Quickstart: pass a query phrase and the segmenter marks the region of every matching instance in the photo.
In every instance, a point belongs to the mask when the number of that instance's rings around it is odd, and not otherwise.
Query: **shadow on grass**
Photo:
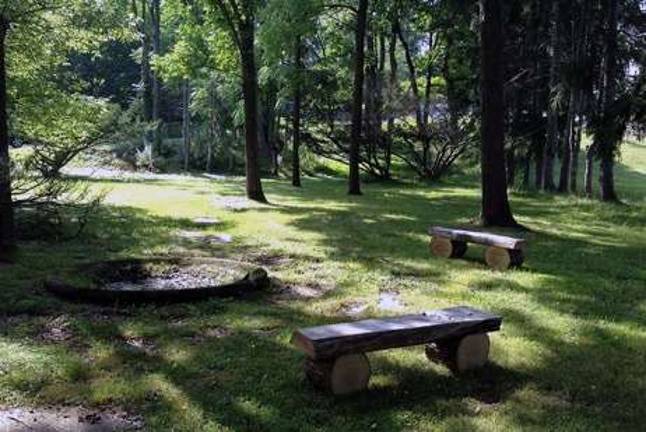
[[[301,368],[303,357],[288,343],[291,330],[298,327],[337,321],[338,317],[310,314],[288,306],[267,307],[264,298],[243,302],[208,301],[194,306],[130,309],[128,314],[106,322],[90,315],[80,316],[76,326],[83,342],[91,347],[102,347],[101,351],[81,352],[81,356],[95,356],[87,373],[77,374],[71,383],[75,398],[99,397],[106,402],[143,408],[150,430],[196,430],[225,427],[235,430],[380,430],[385,431],[408,430],[422,418],[454,430],[469,430],[478,417],[507,406],[502,424],[542,428],[561,427],[564,421],[581,426],[593,421],[596,426],[630,426],[640,419],[639,408],[613,402],[637,396],[638,388],[625,385],[622,373],[634,372],[639,365],[626,363],[638,349],[637,344],[628,352],[606,332],[587,328],[585,345],[562,345],[559,336],[533,320],[519,308],[502,308],[508,323],[551,351],[539,366],[529,369],[512,369],[493,362],[482,370],[458,377],[450,376],[444,368],[431,365],[425,358],[421,347],[379,353],[370,355],[373,366],[373,383],[368,391],[339,399],[314,390],[305,379]],[[195,339],[208,326],[228,329],[220,336]],[[133,339],[133,332],[152,348],[134,348],[126,342]],[[42,384],[28,391],[47,394],[53,390]],[[496,338],[496,352],[505,352],[504,338]],[[614,353],[616,363],[608,365],[607,356],[621,348],[623,353]],[[604,409],[604,423],[600,424],[597,409]],[[610,376],[603,368],[608,368],[619,374]],[[69,403],[62,392],[60,403]]]
[[[86,314],[87,308],[57,304],[36,292],[28,294],[33,308],[46,307],[50,314],[63,310],[75,317],[84,342],[104,350],[108,354],[80,353],[94,360],[83,366],[87,371],[69,379],[75,397],[97,397],[143,408],[152,429],[198,430],[223,426],[237,430],[406,430],[424,423],[450,430],[482,429],[478,416],[494,412],[503,425],[527,428],[629,429],[641,423],[640,404],[645,389],[639,379],[646,342],[639,332],[624,335],[618,325],[638,327],[646,325],[640,306],[645,302],[642,237],[626,234],[646,223],[644,214],[605,209],[589,203],[576,204],[553,197],[540,197],[541,205],[524,196],[514,200],[516,212],[537,228],[529,235],[530,249],[524,272],[534,276],[531,286],[517,280],[520,273],[486,273],[473,287],[484,295],[509,292],[522,295],[528,302],[497,304],[494,309],[504,317],[503,335],[494,341],[501,355],[524,355],[503,344],[517,336],[538,347],[543,357],[528,360],[529,366],[506,367],[495,363],[480,373],[462,378],[449,377],[442,368],[427,365],[422,353],[411,349],[391,357],[391,353],[374,354],[375,383],[367,393],[338,400],[311,390],[301,371],[302,356],[288,344],[291,329],[346,320],[341,316],[308,313],[299,308],[258,299],[245,302],[210,301],[193,305],[131,309],[127,315],[104,323]],[[426,227],[431,223],[454,225],[466,222],[478,205],[477,194],[448,187],[426,189],[411,187],[402,192],[401,185],[370,186],[369,197],[347,198],[341,184],[311,180],[306,191],[294,191],[284,184],[271,182],[268,192],[279,205],[249,209],[264,215],[275,211],[290,216],[295,232],[317,232],[328,259],[344,264],[359,263],[365,271],[385,270],[394,275],[411,275],[440,283],[448,282],[455,269],[485,268],[461,261],[440,263],[428,253]],[[184,250],[172,233],[177,229],[194,229],[190,220],[158,217],[136,208],[106,208],[83,238],[67,245],[44,249],[38,244],[20,253],[30,265],[11,270],[10,287],[0,293],[1,308],[14,314],[34,275],[62,272],[81,261]],[[249,251],[244,243],[220,248],[194,244],[186,246],[186,253],[246,255]],[[537,305],[576,327],[564,330],[540,321],[527,305]],[[152,341],[153,349],[134,351],[123,343],[133,333]],[[226,328],[231,334],[204,338],[199,335],[205,325]],[[45,381],[25,390],[37,396],[45,387],[59,385]],[[239,194],[240,186],[232,185],[217,190],[222,194]],[[482,251],[472,248],[469,257],[474,260]],[[611,227],[625,230],[615,237]]]

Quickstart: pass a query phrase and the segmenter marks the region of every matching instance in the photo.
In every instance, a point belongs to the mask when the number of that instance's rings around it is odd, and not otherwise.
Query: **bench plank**
[[[447,238],[457,241],[477,243],[489,246],[495,246],[507,249],[515,250],[522,249],[526,246],[526,240],[507,236],[483,232],[459,229],[454,229],[436,226],[429,227],[429,235]]]
[[[412,315],[380,319],[373,319],[307,328],[295,331],[291,342],[313,359],[321,359],[332,358],[347,354],[367,352],[414,345],[419,345],[442,340],[461,337],[468,334],[489,332],[499,330],[503,318],[465,306],[461,306]]]

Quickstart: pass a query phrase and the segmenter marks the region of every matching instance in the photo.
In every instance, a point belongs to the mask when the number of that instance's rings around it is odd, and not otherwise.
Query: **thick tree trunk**
[[[559,17],[559,4],[560,0],[552,0],[552,11],[551,15],[552,25],[550,32],[550,44],[551,48],[550,71],[549,85],[550,91],[550,97],[548,101],[548,131],[547,141],[544,149],[543,162],[542,185],[544,190],[551,191],[555,190],[555,186],[553,174],[554,168],[554,159],[559,140],[558,125],[558,110],[552,100],[554,96],[558,82],[559,42],[559,27],[558,23]]]
[[[301,88],[302,52],[302,40],[298,36],[295,43],[294,59],[294,63],[296,70],[296,79],[294,83],[294,102],[292,123],[293,133],[292,169],[292,185],[296,187],[301,187],[300,158],[301,124],[301,114],[302,92]]]
[[[11,180],[10,171],[9,138],[8,129],[6,71],[6,38],[8,30],[8,22],[0,15],[0,260],[9,259],[16,245],[14,221],[14,210],[12,200]]]
[[[246,176],[246,190],[248,198],[260,202],[266,202],[261,183],[259,160],[258,125],[258,90],[257,73],[255,61],[254,41],[255,21],[253,17],[245,17],[240,31],[241,47],[241,62],[243,82],[243,89],[245,120],[245,138]]]
[[[348,193],[352,195],[360,195],[361,191],[359,166],[360,160],[360,151],[362,142],[363,90],[364,81],[365,45],[365,38],[367,23],[367,18],[368,0],[360,0],[357,15],[355,34],[354,82],[352,108],[352,120],[350,149],[349,186]]]
[[[619,66],[617,60],[618,6],[618,0],[608,0],[608,23],[606,35],[606,40],[604,80],[603,84],[605,89],[603,101],[603,124],[605,128],[617,128],[617,121],[612,108],[616,101],[616,80],[619,73]],[[605,130],[600,133],[598,152],[600,156],[600,192],[602,201],[617,201],[618,197],[616,193],[614,182],[614,164],[615,150],[622,136],[613,130]]]
[[[504,62],[502,49],[504,45],[503,22],[503,7],[502,0],[480,0],[481,36],[481,78],[480,87],[482,123],[481,130],[482,210],[482,221],[485,226],[516,226],[517,224],[512,215],[508,200],[506,177],[504,149],[504,117],[505,113],[503,96],[504,90]]]
[[[600,193],[602,201],[618,201],[618,196],[617,196],[614,184],[614,157],[603,157],[600,162]]]
[[[189,167],[190,151],[191,138],[190,135],[190,95],[191,91],[190,82],[188,79],[184,79],[182,86],[182,133],[184,152],[184,170],[188,171]]]

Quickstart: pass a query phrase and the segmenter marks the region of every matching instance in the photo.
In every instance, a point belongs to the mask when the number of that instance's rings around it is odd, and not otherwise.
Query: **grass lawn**
[[[627,198],[628,206],[607,205],[585,199],[530,193],[513,193],[512,206],[519,221],[531,229],[529,253],[523,268],[502,273],[489,270],[482,261],[483,247],[471,247],[465,260],[443,260],[429,256],[426,229],[429,224],[466,224],[478,213],[479,191],[475,179],[462,177],[436,185],[401,183],[365,183],[363,197],[348,197],[343,179],[305,179],[302,190],[294,190],[287,181],[267,180],[264,185],[271,204],[233,211],[219,205],[228,197],[243,194],[243,181],[209,179],[202,177],[123,182],[95,180],[92,187],[108,189],[106,205],[78,239],[58,244],[31,241],[22,245],[17,264],[0,268],[0,406],[84,405],[125,407],[143,415],[148,430],[198,431],[241,430],[311,431],[478,430],[643,430],[646,394],[646,144],[629,143],[617,172],[618,190]],[[369,354],[374,372],[368,392],[336,399],[313,390],[304,379],[301,354],[289,344],[291,332],[297,327],[348,320],[347,307],[366,303],[361,317],[394,314],[377,308],[380,291],[398,291],[408,313],[463,304],[502,314],[503,330],[492,335],[491,365],[476,373],[454,378],[444,367],[426,361],[422,346]],[[64,303],[44,293],[40,286],[44,277],[74,278],[75,264],[111,258],[166,254],[234,257],[261,263],[280,283],[324,295],[287,298],[274,292],[245,300],[217,300],[172,306],[113,308]],[[206,231],[231,234],[231,244],[205,245],[183,239],[176,232],[190,227],[192,217],[215,216],[224,223]]]

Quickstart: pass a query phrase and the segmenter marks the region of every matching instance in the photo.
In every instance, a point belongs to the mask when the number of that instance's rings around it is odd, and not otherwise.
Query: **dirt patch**
[[[143,353],[148,355],[152,355],[156,353],[157,349],[157,345],[151,340],[143,337],[131,336],[123,336],[122,340],[128,350],[134,352],[139,353]]]
[[[71,327],[68,317],[62,315],[47,322],[42,330],[38,335],[38,339],[45,342],[54,343],[59,343],[68,341],[74,338],[74,333]]]
[[[339,311],[346,316],[355,317],[359,316],[368,309],[368,305],[366,302],[358,300],[352,300],[344,302],[340,305]]]
[[[58,432],[62,431],[71,432],[101,432],[141,430],[144,426],[143,417],[130,414],[123,410],[114,408],[107,408],[96,410],[92,410],[81,407],[58,407],[42,409],[14,408],[0,411],[0,430],[4,432]]]
[[[265,267],[277,267],[289,265],[293,262],[292,258],[286,255],[260,252],[261,253],[249,254],[245,258],[245,259],[255,264]]]
[[[399,293],[394,291],[383,291],[379,293],[378,307],[380,310],[397,311],[402,309],[406,306],[401,300]]]
[[[151,263],[140,265],[126,265],[116,270],[119,275],[110,277],[105,285],[106,289],[117,291],[136,290],[170,290],[187,289],[210,286],[215,286],[231,282],[241,277],[239,269],[227,266],[219,266],[204,264],[197,264],[184,266],[172,263],[165,266],[160,264]]]
[[[262,328],[251,330],[251,333],[256,336],[266,338],[272,338],[276,336],[280,331],[280,329],[279,328],[271,327],[265,327],[267,328]]]
[[[201,331],[191,336],[190,338],[193,343],[200,343],[212,339],[219,339],[227,337],[232,335],[233,331],[229,328],[218,326],[213,327],[208,327]]]
[[[293,283],[284,283],[277,279],[272,279],[272,289],[275,293],[278,300],[300,299],[312,299],[319,298],[336,288],[335,286],[330,284],[312,283],[299,284]]]
[[[217,234],[211,235],[196,231],[181,231],[177,234],[180,238],[191,241],[209,244],[228,244],[232,242],[234,238],[229,234]]]

